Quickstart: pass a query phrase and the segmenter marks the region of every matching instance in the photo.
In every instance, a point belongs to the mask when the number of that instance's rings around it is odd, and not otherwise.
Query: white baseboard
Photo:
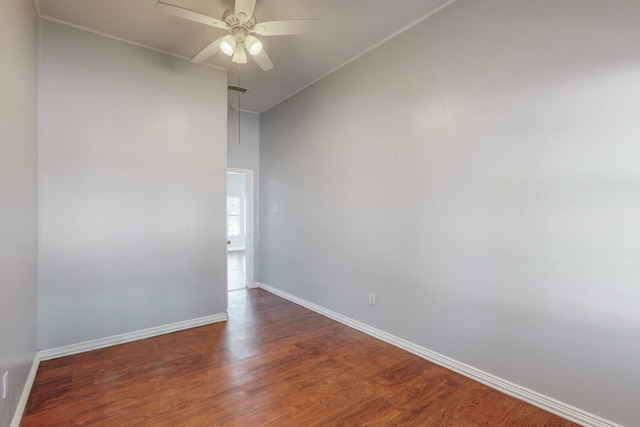
[[[127,333],[56,348],[44,350],[40,351],[40,360],[48,360],[103,348],[169,333],[213,323],[229,320],[226,313],[217,314],[189,320]]]
[[[586,427],[623,427],[623,426],[542,394],[518,385],[496,376],[410,342],[320,306],[263,283],[257,282],[260,288],[325,316],[402,349],[488,386],[494,389]]]
[[[189,320],[113,336],[57,348],[37,352],[35,356],[24,387],[19,400],[11,422],[10,427],[19,427],[21,422],[36,375],[40,362],[44,360],[48,360],[98,349],[143,339],[165,334],[182,330],[228,320],[227,313],[217,314]]]
[[[32,386],[34,382],[39,365],[40,361],[40,357],[39,352],[36,352],[33,362],[18,402],[14,415],[10,424],[10,427],[19,427],[21,422],[24,411],[26,407]]]

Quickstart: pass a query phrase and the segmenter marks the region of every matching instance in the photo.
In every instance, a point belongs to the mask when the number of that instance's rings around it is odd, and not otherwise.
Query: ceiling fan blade
[[[235,0],[235,14],[238,15],[242,13],[249,19],[253,16],[256,0]]]
[[[227,24],[222,21],[204,14],[184,8],[159,1],[157,1],[156,8],[165,12],[184,19],[197,22],[214,27],[227,30],[228,28]]]
[[[216,40],[212,43],[206,47],[195,56],[191,60],[192,63],[201,63],[210,57],[216,54],[220,49],[220,43],[225,36],[223,36]]]
[[[247,62],[247,55],[246,51],[244,47],[241,43],[238,43],[232,58],[232,62],[240,64],[246,64]]]
[[[262,49],[258,54],[251,56],[254,61],[265,71],[268,71],[274,68],[274,66],[271,60],[267,54],[266,53],[264,49]]]
[[[297,20],[288,20],[270,21],[258,23],[253,29],[252,31],[263,36],[273,36],[297,34],[307,33],[318,30],[320,27],[320,21],[313,19],[301,19]]]

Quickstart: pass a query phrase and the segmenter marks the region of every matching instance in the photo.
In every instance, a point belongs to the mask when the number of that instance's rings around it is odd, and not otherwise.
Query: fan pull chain
[[[240,146],[241,136],[241,91],[238,91],[238,143]],[[240,65],[238,62],[238,88],[241,88]]]

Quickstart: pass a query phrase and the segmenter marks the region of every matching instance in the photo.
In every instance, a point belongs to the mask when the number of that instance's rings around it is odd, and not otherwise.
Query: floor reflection
[[[228,285],[228,291],[234,290],[246,288],[246,251],[229,251],[227,257]]]

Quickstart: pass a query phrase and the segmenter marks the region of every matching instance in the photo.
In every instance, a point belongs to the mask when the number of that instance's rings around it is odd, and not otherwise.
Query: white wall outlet
[[[2,399],[6,399],[7,395],[8,381],[8,371],[5,371],[2,377],[1,387],[1,391]]]
[[[373,293],[369,293],[369,303],[370,305],[375,306],[376,304],[376,295]]]

